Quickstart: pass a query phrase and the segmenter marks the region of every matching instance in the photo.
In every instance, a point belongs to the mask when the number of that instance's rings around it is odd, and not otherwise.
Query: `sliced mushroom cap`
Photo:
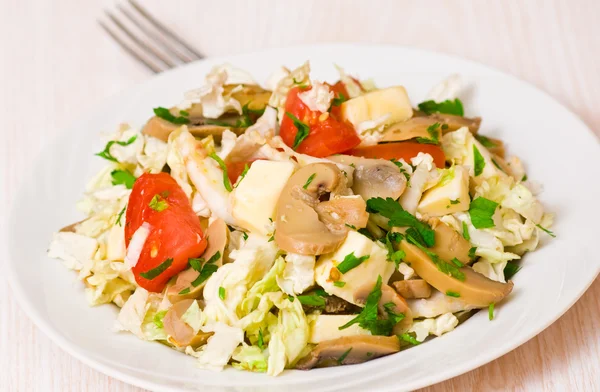
[[[400,249],[406,253],[405,259],[420,277],[442,293],[453,292],[458,294],[460,299],[466,303],[472,305],[479,307],[486,307],[493,303],[499,302],[503,299],[512,291],[513,285],[512,281],[504,283],[494,281],[474,271],[471,267],[465,266],[459,269],[464,275],[464,280],[460,280],[445,273],[439,270],[436,265],[429,256],[416,246],[408,243],[405,239],[400,244]]]
[[[442,222],[437,218],[431,218],[428,222],[435,231],[435,238],[434,236],[435,245],[430,249],[435,253],[443,260],[449,261],[456,257],[462,264],[470,264],[471,260],[469,256],[469,252],[472,246],[463,236],[451,227]]]
[[[273,92],[264,89],[258,85],[224,85],[224,95],[232,92],[231,96],[239,102],[242,107],[248,105],[248,109],[256,111],[265,109]]]
[[[409,280],[402,280],[393,282],[393,285],[396,290],[403,298],[408,299],[416,299],[429,298],[432,293],[432,289],[430,285],[425,281],[421,279],[413,279]]]
[[[60,229],[59,232],[70,232],[75,233],[78,225],[86,221],[87,219],[86,217],[86,219],[73,223]]]
[[[371,159],[346,155],[338,155],[327,158],[335,162],[355,166],[352,189],[354,193],[359,195],[365,200],[372,198],[377,197],[398,199],[405,189],[407,181],[405,176],[401,173],[396,165],[388,160],[380,159]]]
[[[167,295],[170,302],[175,303],[187,299],[195,299],[201,297],[206,280],[195,286],[192,283],[199,277],[200,273],[192,268],[189,268],[178,274],[174,284],[167,289]],[[229,230],[224,220],[219,218],[212,222],[207,229],[205,233],[208,243],[207,247],[201,258],[206,262],[219,252],[219,258],[212,263],[220,267],[222,263],[225,248],[227,244],[229,236]]]
[[[348,229],[345,219],[354,219],[355,227],[364,227],[368,219],[365,202],[360,197],[352,198],[335,198],[336,195],[346,195],[350,193],[344,176],[338,167],[332,163],[315,163],[303,167],[291,176],[281,193],[277,205],[275,239],[279,247],[287,252],[308,255],[318,255],[334,251],[345,239]],[[321,201],[329,196],[330,200]],[[347,210],[342,212],[341,207]]]
[[[168,310],[163,319],[163,324],[165,332],[169,335],[169,342],[179,347],[191,346],[195,349],[200,346],[206,343],[208,338],[214,334],[211,332],[207,333],[201,332],[194,334],[193,328],[183,321],[182,317],[194,302],[192,299],[187,299],[176,303]]]
[[[387,337],[381,336],[358,335],[354,336],[344,337],[319,343],[307,356],[301,359],[296,365],[296,369],[306,370],[318,367],[322,367],[362,363],[373,359],[395,353],[400,350],[400,344],[399,339],[395,336]]]
[[[404,313],[404,317],[394,328],[394,334],[404,333],[412,325],[413,319],[411,310],[404,298],[396,292],[393,288],[386,284],[383,284],[381,288],[382,294],[378,304],[379,313],[387,318],[387,310],[391,311],[397,314]],[[367,298],[369,294],[373,289],[373,284],[367,284],[360,288],[356,293],[357,303],[362,304],[366,303]],[[386,309],[386,304],[393,303],[395,307]]]
[[[443,125],[444,123],[448,126],[443,128],[443,133],[451,132],[459,129],[463,127],[468,127],[471,133],[475,134],[477,133],[481,123],[481,118],[477,117],[471,118],[455,115],[439,113],[434,113],[427,116],[424,112],[418,111],[414,111],[414,115],[413,118],[420,117],[426,117],[433,121],[433,123],[438,122]]]

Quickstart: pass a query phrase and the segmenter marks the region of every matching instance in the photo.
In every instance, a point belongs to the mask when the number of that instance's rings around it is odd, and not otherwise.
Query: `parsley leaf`
[[[393,163],[399,168],[400,172],[400,173],[404,175],[407,181],[407,186],[409,186],[410,175],[406,169],[404,167],[403,163],[394,158],[390,160]]]
[[[520,266],[513,262],[508,261],[503,271],[504,272],[504,276],[506,280],[510,280],[521,268]]]
[[[357,230],[356,226],[346,223],[345,222],[345,226],[348,227],[353,230]]]
[[[475,253],[477,249],[476,247],[472,247],[469,249],[468,256],[471,260],[472,259],[477,255]]]
[[[214,152],[210,154],[209,153],[209,157],[216,161],[220,168],[222,169],[223,173],[223,184],[227,191],[232,192],[233,190],[231,183],[228,176],[228,173],[226,165],[222,159],[215,153]]]
[[[497,207],[498,203],[482,197],[478,197],[472,201],[469,208],[469,212],[473,226],[478,229],[485,228],[490,228],[495,226],[494,222],[492,218]]]
[[[357,232],[374,241],[375,239],[369,231],[365,228],[361,228],[357,230]]]
[[[339,287],[340,287],[340,288],[345,286],[346,282],[340,281],[336,281],[332,283],[335,285],[333,286]]]
[[[450,200],[450,204],[453,205],[459,204],[460,202],[460,200],[458,199],[454,200]]]
[[[162,107],[158,107],[153,109],[154,113],[158,117],[174,124],[182,125],[191,123],[189,119],[183,116],[175,116],[166,108]],[[180,112],[182,115],[188,112]]]
[[[248,172],[249,168],[248,164],[245,164],[244,168],[237,182],[234,187],[235,188],[237,188]]]
[[[291,113],[289,112],[284,113],[292,120],[294,125],[297,129],[297,133],[296,133],[293,145],[293,149],[296,150],[301,143],[309,135],[310,131],[310,127],[304,123]]]
[[[148,280],[151,280],[157,277],[161,274],[168,268],[170,267],[173,262],[173,258],[169,258],[156,267],[145,272],[140,273],[140,276]]]
[[[495,304],[493,303],[492,302],[489,306],[488,311],[488,316],[490,321],[494,319],[494,308]]]
[[[169,206],[168,202],[158,194],[155,194],[153,198],[151,200],[149,204],[149,207],[154,210],[158,212],[161,212],[168,208]]]
[[[220,288],[219,286],[218,293],[219,297],[221,300],[225,300],[226,296],[226,292],[225,288],[221,286]]]
[[[95,155],[103,158],[110,161],[117,162],[119,161],[111,154],[110,149],[114,144],[116,144],[122,146],[127,146],[131,144],[137,139],[137,135],[135,135],[126,141],[109,141],[106,145],[104,150],[99,153],[95,154]]]
[[[136,177],[128,171],[122,170],[115,170],[111,172],[112,182],[113,185],[118,185],[122,184],[126,186],[127,189],[132,189],[133,185],[136,180]]]
[[[122,226],[121,221],[121,219],[123,215],[126,211],[127,207],[127,205],[123,207],[123,208],[119,213],[115,222],[115,224],[119,224],[117,225]]]
[[[523,176],[521,180],[521,182],[524,182],[528,180],[528,178],[526,174],[524,175]]]
[[[408,242],[416,246],[427,255],[436,266],[441,272],[458,280],[463,281],[465,280],[465,276],[463,272],[456,266],[443,260],[436,254],[429,249],[425,247],[417,240],[413,237],[414,229],[410,228],[406,233],[406,238]]]
[[[245,242],[248,238],[248,234],[246,232],[242,232],[242,236]]]
[[[342,365],[345,359],[351,351],[352,349],[352,347],[351,347],[341,355],[337,360],[338,365]]]
[[[385,309],[388,314],[388,318],[380,319],[378,316],[378,304],[382,296],[382,279],[379,275],[374,287],[367,297],[364,308],[362,309],[361,313],[344,325],[337,328],[340,330],[346,329],[352,325],[358,323],[363,328],[368,330],[374,335],[382,335],[389,336],[392,332],[393,328],[396,323],[396,320],[401,320],[405,316],[402,314],[396,314],[390,311],[392,309]]]
[[[462,224],[462,233],[465,240],[470,241],[470,233],[469,235],[468,227],[467,223],[463,221]]]
[[[536,224],[536,228],[537,227],[548,234],[550,236],[554,238],[556,238],[556,235],[551,231],[550,230],[543,227],[539,224]]]
[[[497,144],[487,137],[479,134],[474,135],[475,139],[479,141],[484,147],[489,148],[493,148],[497,146]]]
[[[190,287],[188,287],[184,289],[179,292],[178,295],[185,295],[190,293],[191,291]]]
[[[400,335],[397,336],[401,339],[413,345],[417,345],[421,343],[414,337],[408,333],[404,333]]]
[[[200,264],[205,260],[201,259],[190,259],[189,262],[193,269],[199,272],[199,276],[190,284],[194,287],[197,287],[208,279],[213,273],[217,271],[218,267],[215,263],[222,256],[218,250],[200,269]]]
[[[340,273],[344,274],[361,264],[365,260],[369,259],[370,255],[365,255],[357,258],[354,254],[354,252],[349,253],[351,254],[346,255],[344,259],[337,267]]]
[[[457,98],[453,100],[447,100],[438,103],[432,100],[425,101],[419,104],[418,105],[418,109],[426,114],[439,113],[450,114],[454,115],[463,116],[464,114],[464,109],[461,101]]]
[[[381,241],[383,242],[388,252],[387,255],[387,261],[394,262],[397,268],[402,261],[406,255],[404,251],[400,250],[396,251],[394,250],[393,243],[398,243],[402,240],[403,236],[401,233],[394,232],[390,231],[386,235]]]
[[[440,127],[440,123],[436,122],[427,128],[427,132],[429,133],[430,137],[430,138],[417,137],[416,140],[418,143],[425,144],[429,144],[438,145],[439,143],[439,133],[438,128]]]
[[[481,175],[484,169],[486,164],[484,159],[480,152],[476,146],[477,145],[473,144],[474,164],[474,172],[475,176],[477,176]]]
[[[333,98],[331,106],[333,107],[335,106],[339,106],[344,102],[348,100],[348,99],[344,94],[340,92],[338,96]]]
[[[457,292],[452,291],[448,290],[447,292],[446,290],[446,295],[452,297],[459,298],[460,296],[461,295]]]
[[[323,307],[327,304],[324,298],[315,293],[311,293],[313,294],[302,295],[298,295],[297,297],[301,304],[307,306],[319,307]]]
[[[434,235],[435,233],[428,224],[420,221],[414,216],[403,209],[399,203],[391,198],[384,199],[379,197],[375,198],[372,198],[367,201],[367,210],[371,212],[375,212],[379,213],[385,217],[389,218],[389,225],[399,227],[413,227],[418,231],[419,236],[428,247],[432,247],[435,243]]]
[[[304,185],[303,184],[303,189],[307,189],[308,187],[314,179],[316,177],[316,173],[312,173],[314,174],[311,174]]]

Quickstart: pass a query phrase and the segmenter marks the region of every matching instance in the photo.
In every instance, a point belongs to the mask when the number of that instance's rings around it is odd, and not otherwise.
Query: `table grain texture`
[[[274,47],[325,42],[348,42],[396,44],[453,54],[492,66],[529,82],[547,92],[579,116],[600,136],[600,80],[597,62],[600,58],[600,4],[598,0],[566,1],[392,1],[312,0],[296,1],[192,0],[139,1],[208,56],[226,55]],[[32,159],[77,116],[90,110],[99,102],[117,92],[152,77],[149,72],[131,59],[103,33],[96,22],[106,7],[114,7],[114,2],[82,0],[1,0],[0,27],[3,39],[0,67],[0,113],[3,120],[1,149],[2,157],[0,209],[5,214],[25,173],[31,168]],[[428,392],[505,390],[518,391],[600,391],[600,281],[596,280],[580,300],[552,326],[519,348],[480,368],[423,390]],[[5,283],[0,288],[0,391],[143,391],[89,368],[63,351],[38,330],[17,305]],[[3,235],[9,229],[2,223]]]

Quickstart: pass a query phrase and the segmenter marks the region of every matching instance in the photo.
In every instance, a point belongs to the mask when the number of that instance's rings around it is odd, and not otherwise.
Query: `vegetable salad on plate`
[[[212,69],[202,87],[185,93],[181,104],[171,108],[159,107],[141,129],[122,124],[95,159],[105,159],[106,167],[89,182],[77,207],[87,218],[55,233],[47,253],[78,273],[91,306],[112,303],[120,308],[115,328],[147,341],[157,341],[195,358],[199,367],[218,371],[229,365],[239,369],[276,375],[289,368],[303,369],[360,363],[397,352],[449,332],[481,308],[494,318],[494,306],[509,296],[524,253],[537,249],[541,235],[549,235],[553,218],[536,198],[542,187],[528,178],[520,158],[506,156],[503,141],[480,134],[481,117],[466,117],[460,100],[461,78],[455,75],[434,88],[426,101],[413,106],[404,86],[376,87],[371,81],[356,79],[339,68],[340,79],[332,84],[311,79],[309,62],[293,70],[280,67],[262,87],[247,73],[226,64]]]

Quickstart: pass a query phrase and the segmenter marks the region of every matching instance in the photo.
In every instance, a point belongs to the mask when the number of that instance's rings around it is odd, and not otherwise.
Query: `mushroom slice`
[[[307,356],[301,359],[296,365],[296,369],[306,370],[318,367],[322,367],[362,363],[367,361],[373,359],[395,353],[400,351],[400,344],[399,339],[395,336],[388,337],[382,336],[359,335],[355,336],[344,337],[319,343]]]
[[[229,126],[206,123],[204,119],[194,119],[190,118],[191,123],[187,125],[189,131],[195,138],[203,138],[212,135],[217,142],[219,142],[224,131],[228,129],[239,135],[244,132],[245,128],[238,128],[234,127],[235,121]],[[147,122],[142,130],[142,133],[159,139],[167,143],[170,134],[181,126],[181,124],[175,124],[161,118],[154,116]],[[226,120],[219,120],[219,124],[223,124],[227,123]],[[234,117],[239,119],[239,116]]]
[[[207,333],[201,332],[194,334],[193,328],[183,321],[181,318],[194,302],[194,299],[186,299],[176,303],[168,310],[163,319],[163,324],[165,332],[169,335],[169,342],[179,347],[191,346],[195,349],[204,344],[213,333],[211,332]]]
[[[428,222],[434,230],[436,235],[434,237],[435,245],[430,249],[443,260],[449,261],[456,257],[462,264],[471,264],[471,259],[469,256],[469,252],[472,246],[463,236],[451,227],[442,222],[437,218],[431,218]]]
[[[412,312],[406,301],[398,292],[385,283],[381,288],[382,294],[378,304],[379,313],[387,317],[389,311],[399,314],[404,314],[404,318],[394,327],[394,334],[406,332],[413,322]],[[373,285],[367,284],[357,290],[356,295],[357,303],[364,305],[369,294],[373,289]],[[389,306],[390,302],[395,306]]]
[[[177,275],[175,283],[167,288],[167,294],[168,298],[171,303],[176,303],[183,300],[190,299],[195,299],[201,296],[206,280],[194,286],[193,284],[199,277],[200,273],[192,268],[188,268]],[[229,230],[224,220],[218,218],[210,224],[205,233],[208,240],[208,244],[206,249],[202,256],[205,261],[204,265],[219,252],[218,260],[211,262],[219,267],[222,265],[224,251],[228,241],[229,234]]]
[[[272,93],[272,92],[264,89],[257,85],[234,85],[224,85],[224,95],[231,93],[231,96],[239,102],[242,107],[246,106],[253,111],[261,111],[267,106]]]
[[[407,181],[405,176],[401,173],[396,165],[388,160],[378,159],[371,159],[346,155],[338,155],[327,158],[334,162],[354,166],[352,190],[359,195],[365,200],[372,198],[377,197],[398,199],[405,189]]]
[[[75,233],[78,225],[86,221],[88,218],[85,219],[74,223],[73,223],[60,229],[59,232],[70,232]]]
[[[434,113],[427,116],[424,112],[418,111],[414,111],[414,115],[413,118],[422,117],[426,117],[433,121],[432,124],[436,122],[448,125],[443,130],[444,133],[451,132],[459,129],[463,127],[468,127],[471,133],[475,134],[477,133],[481,123],[481,118],[477,117],[471,118],[455,115],[440,113]]]
[[[478,307],[486,307],[493,303],[499,302],[503,299],[512,291],[513,285],[512,281],[504,283],[494,281],[474,271],[471,267],[465,266],[458,270],[464,274],[464,280],[460,280],[445,273],[439,270],[437,266],[428,255],[416,246],[409,243],[404,239],[400,244],[400,249],[406,253],[405,259],[420,277],[426,281],[432,286],[443,293],[453,292],[459,295],[461,300],[468,304]]]
[[[348,195],[350,191],[347,186],[346,179],[338,167],[332,163],[314,163],[303,167],[291,176],[281,193],[277,205],[275,240],[279,247],[289,253],[294,253],[306,255],[317,255],[333,252],[345,239],[348,229],[343,219],[348,218],[353,218],[359,227],[364,227],[368,218],[364,220],[366,207],[364,200],[336,198],[337,195]],[[326,202],[329,197],[329,202],[320,207],[319,205]],[[342,207],[347,209],[341,212]]]
[[[403,298],[408,299],[416,299],[429,298],[432,293],[432,289],[430,285],[425,281],[421,279],[414,279],[412,280],[402,280],[394,282],[393,281],[393,285],[396,290]]]

